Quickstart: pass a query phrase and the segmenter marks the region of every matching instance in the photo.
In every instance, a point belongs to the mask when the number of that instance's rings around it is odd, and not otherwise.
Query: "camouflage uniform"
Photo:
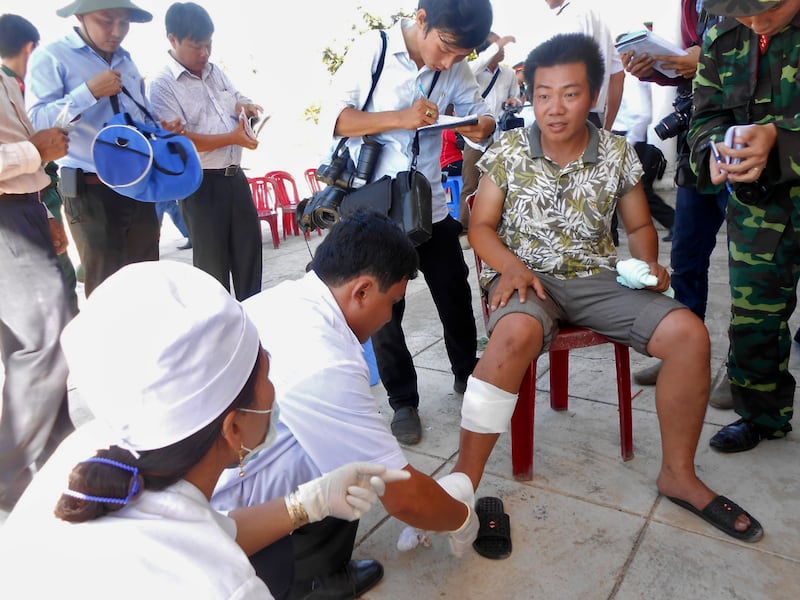
[[[759,52],[758,35],[734,19],[728,18],[712,28],[707,35],[694,84],[694,113],[690,133],[693,169],[698,173],[698,189],[705,192],[719,190],[710,181],[708,140],[721,141],[728,127],[737,124],[775,124],[778,131],[776,145],[758,184],[736,184],[727,209],[730,284],[732,299],[730,336],[729,372],[736,412],[745,419],[769,430],[789,430],[796,382],[787,369],[792,339],[787,323],[796,305],[796,291],[800,269],[800,97],[800,15],[796,15],[790,26],[771,38],[766,54]]]

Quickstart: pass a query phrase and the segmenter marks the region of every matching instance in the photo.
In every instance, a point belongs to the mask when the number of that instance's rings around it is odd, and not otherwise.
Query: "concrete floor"
[[[445,536],[433,536],[433,546],[400,554],[395,543],[404,525],[376,506],[361,522],[354,558],[378,558],[386,568],[383,581],[363,597],[369,600],[424,600],[438,598],[593,599],[796,599],[800,594],[800,436],[796,433],[784,440],[765,442],[751,452],[726,456],[710,450],[708,440],[720,427],[738,418],[731,412],[708,408],[696,458],[697,473],[714,489],[738,502],[761,521],[766,534],[756,545],[737,542],[659,496],[654,483],[660,466],[660,441],[652,387],[633,386],[635,459],[624,463],[620,457],[613,349],[606,345],[571,352],[570,410],[556,413],[548,407],[548,357],[539,360],[534,480],[518,483],[512,476],[509,435],[502,436],[491,458],[477,496],[499,495],[511,520],[513,554],[504,561],[490,561],[470,551],[461,560],[450,556]],[[409,284],[404,325],[419,377],[423,441],[407,449],[408,461],[418,469],[438,476],[449,472],[458,450],[461,397],[454,394],[439,322],[423,277]],[[712,377],[724,370],[729,299],[724,231],[720,233],[713,259],[707,324],[712,340]],[[302,275],[311,253],[302,237],[290,237],[274,250],[266,224],[264,228],[264,288]],[[162,259],[191,262],[191,252],[175,249],[183,240],[169,223],[163,226]],[[485,335],[480,311],[472,251],[465,251],[474,290],[473,301],[480,336]],[[631,353],[632,370],[652,364],[653,359]],[[379,384],[373,390],[389,421],[391,413]],[[662,264],[668,264],[669,243],[662,243]],[[310,241],[311,251],[322,238],[314,234]],[[620,257],[629,256],[623,239]],[[664,196],[674,203],[674,192]]]

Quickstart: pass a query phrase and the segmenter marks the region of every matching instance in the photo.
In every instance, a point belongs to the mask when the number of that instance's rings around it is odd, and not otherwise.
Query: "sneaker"
[[[176,248],[180,250],[184,250],[191,249],[193,246],[191,240],[187,238],[186,242],[182,245],[181,245]]]
[[[421,438],[421,424],[418,413],[417,407],[401,407],[395,411],[391,424],[391,429],[392,433],[401,444],[410,445],[417,444]]]
[[[652,366],[639,370],[633,374],[633,381],[639,385],[646,386],[655,385],[663,363],[660,360]]]
[[[729,410],[734,408],[734,401],[732,397],[730,382],[724,374],[717,383],[712,388],[709,398],[709,405],[715,408],[723,410]]]

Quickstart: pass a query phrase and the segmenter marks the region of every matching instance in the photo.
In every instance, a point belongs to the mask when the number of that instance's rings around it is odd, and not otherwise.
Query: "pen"
[[[426,93],[421,83],[422,82],[418,82],[418,88],[423,98],[427,100],[428,98]]]
[[[721,155],[713,139],[709,141],[709,146],[714,157],[717,163],[721,163],[722,159]],[[730,181],[725,181],[727,191],[732,195],[733,193],[733,189]]]

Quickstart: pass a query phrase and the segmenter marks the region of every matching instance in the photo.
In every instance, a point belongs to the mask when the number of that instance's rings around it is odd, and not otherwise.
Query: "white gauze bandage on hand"
[[[644,261],[634,258],[630,258],[622,261],[618,261],[616,267],[618,274],[616,281],[623,286],[633,289],[641,289],[654,286],[658,284],[658,278],[651,273],[649,265]],[[674,297],[674,290],[670,287],[662,293],[670,298]]]
[[[461,412],[462,416],[461,427],[472,432],[483,434],[494,433],[503,433],[508,430],[510,420],[516,405],[518,394],[514,394],[471,376],[468,379],[467,388],[463,396]]]

